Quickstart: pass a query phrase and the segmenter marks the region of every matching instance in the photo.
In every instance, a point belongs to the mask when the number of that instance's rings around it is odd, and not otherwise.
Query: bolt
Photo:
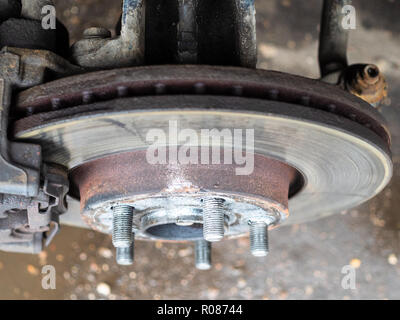
[[[261,221],[253,221],[250,225],[250,240],[251,252],[253,256],[258,257],[266,257],[269,251],[268,236],[268,226],[265,222]]]
[[[225,217],[224,212],[224,204],[225,200],[220,198],[207,198],[203,200],[203,234],[206,241],[212,242],[216,242],[222,240],[224,236],[224,221]]]
[[[133,207],[126,205],[121,205],[113,208],[113,229],[112,240],[113,244],[116,249],[116,259],[118,264],[123,265],[129,265],[133,263],[134,251],[134,235],[132,231],[133,221]]]
[[[85,29],[83,33],[84,38],[87,39],[93,39],[97,38],[100,39],[104,39],[111,38],[111,33],[108,29],[101,27],[90,27],[92,28]]]
[[[129,247],[117,247],[116,250],[116,260],[119,265],[132,265],[134,260],[134,243],[131,243],[133,244]]]
[[[207,241],[203,240],[199,240],[195,242],[195,260],[196,268],[200,270],[209,270],[211,267],[211,243]]]

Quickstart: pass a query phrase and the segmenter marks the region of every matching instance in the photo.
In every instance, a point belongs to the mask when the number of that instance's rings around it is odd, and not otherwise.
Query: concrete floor
[[[0,299],[227,299],[400,299],[400,217],[398,210],[400,203],[400,160],[400,109],[400,36],[400,1],[376,0],[353,1],[357,11],[357,29],[351,34],[349,57],[351,62],[370,62],[378,64],[387,77],[390,88],[390,98],[382,111],[389,123],[394,139],[393,147],[395,166],[395,173],[392,182],[379,196],[360,207],[341,214],[306,224],[283,227],[270,232],[271,254],[265,259],[255,259],[248,253],[248,239],[228,241],[214,245],[213,257],[214,266],[211,271],[197,271],[193,266],[193,249],[187,245],[137,242],[135,266],[129,267],[118,267],[114,261],[110,237],[87,230],[65,227],[50,247],[39,256],[0,253]],[[318,77],[317,53],[317,42],[321,5],[319,0],[302,1],[298,0],[258,0],[257,5],[259,52],[259,67],[284,71],[311,77]],[[84,27],[99,25],[112,28],[119,15],[119,1],[99,0],[56,0],[58,17],[68,25],[73,39],[77,39]],[[57,272],[57,289],[46,291],[41,288],[41,265],[54,264]],[[342,288],[342,267],[349,264],[356,268],[356,290],[346,290]]]

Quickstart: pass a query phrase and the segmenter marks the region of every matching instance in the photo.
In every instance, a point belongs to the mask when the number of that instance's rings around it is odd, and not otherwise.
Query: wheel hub
[[[292,184],[293,192],[296,184],[300,185],[301,176],[293,168],[278,161],[257,155],[255,157],[256,167],[251,175],[235,175],[235,166],[222,164],[154,165],[147,162],[144,150],[113,155],[86,163],[71,171],[70,176],[80,194],[81,210],[85,221],[94,228],[109,233],[112,229],[112,208],[119,205],[132,205],[135,209],[134,224],[135,234],[140,239],[197,240],[202,237],[203,213],[202,199],[213,197],[224,199],[225,235],[229,237],[242,236],[247,233],[249,221],[260,219],[276,226],[288,217],[288,203],[289,185]]]

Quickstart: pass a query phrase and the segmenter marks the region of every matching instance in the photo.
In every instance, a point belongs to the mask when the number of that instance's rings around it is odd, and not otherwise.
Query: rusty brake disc
[[[296,223],[311,220],[358,205],[380,192],[388,182],[392,174],[392,165],[390,157],[390,135],[380,115],[366,103],[334,86],[308,79],[276,72],[238,68],[198,66],[153,66],[97,72],[63,79],[27,90],[19,95],[17,105],[19,120],[14,123],[15,139],[36,142],[42,144],[44,160],[64,165],[70,170],[70,179],[75,187],[72,196],[81,199],[81,208],[84,219],[92,228],[111,233],[112,207],[120,203],[135,206],[134,232],[142,239],[195,240],[201,238],[202,216],[202,200],[208,197],[219,197],[225,200],[225,233],[231,237],[246,234],[249,218],[264,217],[270,220],[271,227],[284,223]],[[151,143],[146,138],[150,129],[157,129],[168,132],[171,122],[176,122],[181,130],[189,128],[200,135],[201,129],[254,129],[254,171],[246,176],[235,175],[232,165],[175,164],[149,165],[145,155]],[[164,147],[169,151],[173,145],[167,143]]]

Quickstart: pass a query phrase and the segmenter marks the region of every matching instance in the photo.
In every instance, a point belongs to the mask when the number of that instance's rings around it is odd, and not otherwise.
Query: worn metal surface
[[[54,161],[73,168],[85,162],[117,152],[147,147],[143,138],[150,127],[165,128],[167,120],[180,119],[182,126],[194,128],[204,126],[218,128],[224,123],[229,123],[235,128],[243,128],[243,117],[248,117],[246,123],[259,132],[262,138],[256,141],[256,147],[266,155],[289,162],[305,175],[308,186],[302,196],[294,197],[292,205],[295,214],[289,221],[303,221],[328,214],[369,198],[383,187],[391,177],[391,165],[387,154],[365,149],[366,145],[350,134],[346,143],[339,142],[343,134],[342,130],[359,134],[384,149],[388,148],[390,140],[385,126],[378,113],[367,104],[335,87],[312,80],[266,71],[251,71],[245,69],[189,66],[165,67],[159,66],[102,72],[62,80],[26,91],[19,96],[18,105],[21,114],[29,106],[36,115],[18,121],[14,128],[18,137],[35,141],[47,141],[47,160]],[[300,135],[301,125],[296,120],[291,126],[289,120],[294,118],[309,121],[320,126],[314,133],[307,123]],[[60,101],[61,110],[49,112],[55,98]],[[368,161],[377,156],[384,166],[379,169]],[[369,154],[359,157],[354,153],[356,144]],[[273,99],[295,103],[301,102],[303,106],[287,105],[269,100]],[[221,97],[217,94],[240,95],[253,99]],[[327,125],[342,129],[333,134],[325,131]],[[345,161],[332,163],[334,158],[353,159],[349,167]],[[193,93],[198,95],[175,97],[168,95],[176,93]],[[319,203],[329,203],[324,212],[319,212]],[[321,148],[314,158],[310,155],[317,145]],[[289,142],[300,137],[297,147]],[[261,134],[267,126],[269,132],[266,137]],[[376,181],[376,188],[371,184],[370,177]],[[197,93],[208,94],[212,93],[216,96],[202,96]],[[359,166],[355,171],[351,169],[355,163]],[[266,146],[266,141],[276,141],[270,145]],[[63,144],[54,149],[59,140]],[[329,143],[339,144],[334,149]],[[306,203],[315,195],[314,202]],[[145,96],[138,98],[123,98],[133,96]],[[158,92],[160,96],[147,96]],[[286,120],[288,127],[281,127]],[[199,106],[203,111],[196,114]],[[98,126],[101,130],[90,131]],[[305,146],[308,139],[310,150]],[[366,170],[365,174],[354,174]],[[261,122],[257,125],[257,116]],[[358,128],[357,122],[363,125]],[[280,149],[272,146],[280,145]],[[362,159],[370,159],[363,163]],[[253,97],[266,99],[258,100]],[[329,178],[322,178],[328,174]]]
[[[12,81],[14,86],[19,89],[24,89],[39,85],[41,83],[62,77],[82,73],[83,69],[70,63],[69,61],[48,50],[42,50],[7,47],[3,47],[0,52],[2,56],[3,70]]]
[[[300,104],[309,107],[326,111],[344,117],[369,128],[379,135],[390,145],[390,139],[385,122],[377,111],[372,108],[368,104],[336,87],[319,81],[273,71],[247,69],[228,67],[194,66],[149,66],[105,71],[66,78],[24,91],[17,98],[15,109],[23,115],[70,108],[84,104],[110,100],[120,97],[177,94],[207,94],[250,97]],[[17,123],[16,130],[21,131],[51,119],[53,114],[49,113],[29,118],[29,121],[21,121]]]
[[[1,159],[3,168],[1,172],[0,192],[8,194],[11,193],[31,197],[36,196],[39,190],[40,178],[41,154],[41,149],[39,145],[20,144],[8,141],[8,133],[10,110],[12,95],[12,91],[15,89],[27,88],[41,83],[48,77],[50,72],[55,78],[58,75],[65,75],[76,72],[80,69],[73,66],[66,61],[54,54],[48,51],[13,48],[9,47],[4,47],[0,53],[1,58],[0,63],[0,96],[1,150]]]
[[[240,63],[239,65],[243,67],[251,68],[255,68],[257,63],[257,51],[256,28],[256,21],[255,0],[235,0],[235,21],[236,33],[237,49]]]
[[[321,21],[321,29],[319,47],[319,61],[321,72],[321,77],[323,78],[328,75],[342,70],[348,65],[347,58],[347,49],[349,33],[349,29],[343,29],[342,24],[344,15],[342,11],[345,5],[349,5],[353,2],[350,0],[324,0]]]
[[[79,66],[91,69],[104,69],[128,66],[139,65],[143,64],[145,51],[145,23],[144,19],[145,13],[145,1],[141,0],[124,0],[122,7],[122,24],[120,36],[110,39],[98,39],[90,41],[82,40],[83,42],[75,44],[72,48],[72,57],[74,62]]]
[[[36,196],[38,192],[39,187],[41,152],[40,146],[23,144],[14,144],[14,149],[8,139],[8,126],[12,93],[12,88],[18,85],[21,81],[20,66],[21,68],[20,56],[3,52],[0,68],[0,161],[1,165],[0,180],[0,192],[8,194],[13,194],[25,196]],[[23,163],[15,163],[14,159],[18,156]]]
[[[321,80],[330,83],[339,85],[344,89],[367,102],[376,108],[387,96],[387,85],[384,77],[377,66],[370,64],[356,64],[349,66],[347,57],[348,41],[350,29],[356,28],[357,18],[356,10],[351,0],[324,0],[321,24],[321,28],[319,44],[319,62],[321,73]],[[349,20],[355,26],[349,26]]]
[[[165,164],[151,165],[146,159],[146,151],[138,151],[119,154],[93,161],[82,165],[73,170],[70,176],[80,194],[82,210],[86,210],[99,201],[107,201],[136,195],[143,198],[142,194],[153,194],[162,193],[182,196],[204,191],[218,193],[227,193],[237,197],[244,196],[259,197],[260,201],[265,198],[280,204],[287,215],[287,207],[290,183],[293,187],[292,195],[299,191],[301,184],[296,180],[297,176],[296,170],[278,161],[255,155],[255,165],[254,172],[249,175],[235,175],[235,164],[208,165],[204,164],[190,164],[177,166],[173,168]],[[210,174],[205,174],[208,170]]]
[[[380,103],[386,99],[388,95],[388,86],[384,77],[377,66],[369,64],[356,64],[344,69],[340,78],[340,84],[344,89],[357,96],[374,106],[378,107]]]
[[[206,197],[214,197],[227,198],[227,216],[232,215],[226,225],[230,227],[226,234],[230,237],[242,235],[248,232],[248,221],[253,217],[265,215],[277,216],[270,224],[277,225],[288,217],[288,207],[289,183],[293,185],[292,193],[296,192],[300,186],[296,185],[297,174],[294,169],[282,163],[257,155],[253,158],[255,168],[252,174],[239,176],[235,174],[236,165],[224,165],[222,160],[220,165],[190,164],[173,166],[160,164],[155,166],[149,163],[146,158],[146,151],[136,151],[111,156],[86,163],[73,170],[70,176],[75,186],[74,190],[79,190],[83,219],[94,229],[109,233],[112,229],[110,222],[111,208],[119,204],[135,206],[134,231],[138,238],[145,239],[159,239],[163,237],[154,237],[147,231],[150,225],[166,225],[178,223],[183,225],[187,216],[198,216],[202,225],[202,199]],[[143,221],[149,213],[161,221],[143,225]],[[172,239],[180,239],[181,235],[177,232]],[[201,228],[194,240],[202,236]],[[182,239],[189,240],[190,236],[186,236]],[[181,210],[183,215],[178,215]]]
[[[343,117],[316,109],[279,102],[237,97],[205,96],[167,96],[117,99],[111,104],[107,102],[92,104],[96,107],[92,111],[89,105],[47,113],[48,119],[43,118],[46,113],[22,119],[16,126],[16,137],[30,141],[42,141],[46,160],[62,164],[71,169],[91,160],[113,153],[132,150],[132,148],[145,149],[149,143],[144,139],[149,128],[158,128],[168,132],[169,120],[179,120],[179,127],[197,130],[215,128],[219,130],[226,128],[226,122],[233,128],[240,129],[253,128],[255,133],[255,152],[285,162],[295,167],[304,175],[307,182],[302,192],[292,199],[291,203],[293,216],[287,221],[292,223],[323,216],[363,202],[377,193],[386,185],[391,176],[391,164],[387,142],[377,135],[373,131]],[[324,212],[319,209],[323,202]]]
[[[44,41],[36,41],[37,34],[43,40],[53,42],[45,36],[38,33],[36,29],[30,30],[31,23],[41,23],[30,20],[15,19],[1,23],[0,40],[2,49],[0,55],[0,159],[0,192],[2,193],[1,216],[0,250],[30,253],[39,253],[42,249],[43,234],[48,231],[46,245],[50,242],[59,229],[57,216],[67,209],[63,206],[68,190],[68,181],[64,171],[63,187],[58,182],[57,176],[60,172],[52,173],[53,169],[46,167],[42,173],[42,155],[40,145],[33,144],[10,142],[8,136],[9,119],[12,114],[11,105],[14,90],[30,87],[41,83],[51,75],[52,79],[61,74],[65,75],[78,69],[53,53],[48,51],[26,49],[31,47],[30,40],[35,43],[33,47],[41,47]],[[7,22],[18,26],[17,30],[8,28]],[[13,43],[25,49],[6,47]],[[54,46],[50,48],[56,50],[58,41],[53,37]],[[14,37],[10,37],[13,32],[17,32]],[[23,36],[18,39],[20,30]]]
[[[46,243],[50,242],[58,229],[58,215],[66,211],[65,198],[68,188],[68,181],[64,171],[64,179],[60,182],[59,176],[63,171],[46,166],[42,169],[42,157],[41,146],[34,144],[12,142],[8,141],[8,131],[11,101],[13,89],[29,87],[42,82],[51,72],[54,77],[61,74],[65,75],[78,69],[53,53],[46,51],[4,47],[0,53],[1,57],[0,66],[0,136],[0,170],[0,191],[2,195],[1,206],[1,218],[0,250],[33,253],[38,253],[42,247],[42,232],[49,232]],[[50,224],[54,224],[54,228],[50,228]]]
[[[46,237],[45,245],[49,244],[59,229],[59,215],[63,213],[67,210],[65,199],[67,193],[69,189],[69,184],[66,172],[63,168],[55,165],[45,165],[42,174],[42,178],[44,182],[37,196],[28,198],[27,197],[3,194],[0,203],[0,250],[10,251],[14,248],[17,252],[34,253],[39,253],[42,249],[42,234],[47,232]],[[35,248],[35,252],[31,251]]]

